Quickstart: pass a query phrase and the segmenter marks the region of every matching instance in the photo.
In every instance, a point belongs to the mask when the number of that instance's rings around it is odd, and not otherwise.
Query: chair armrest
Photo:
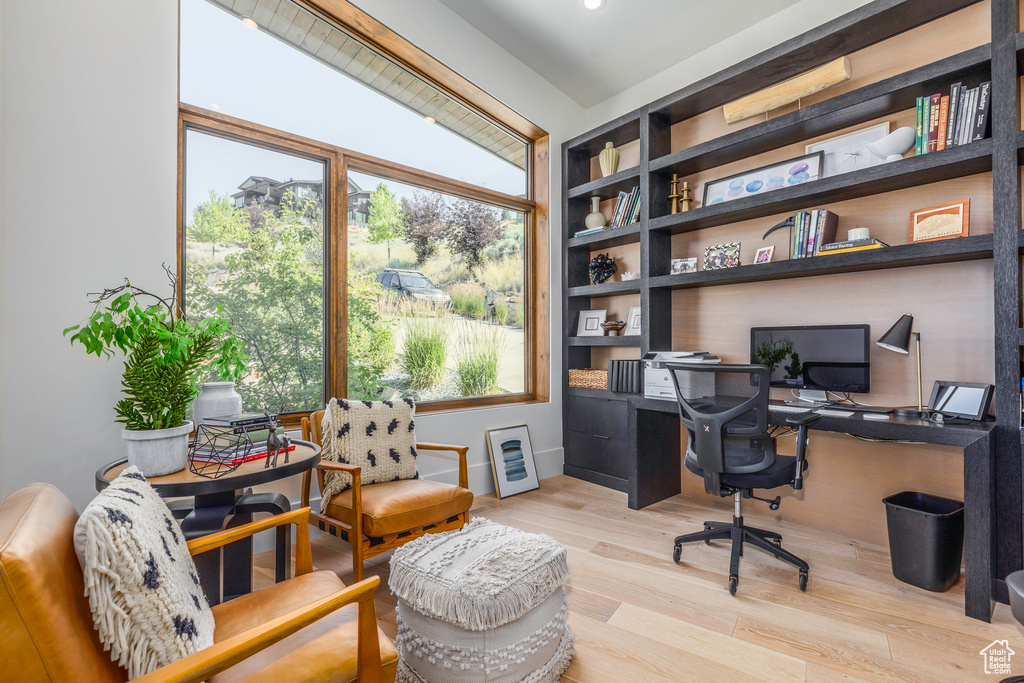
[[[256,533],[288,524],[297,525],[295,557],[295,574],[301,575],[312,571],[311,549],[308,529],[310,509],[306,507],[298,510],[287,512],[204,536],[188,541],[187,546],[190,554],[194,556],[252,536]]]
[[[330,461],[322,461],[315,466],[319,469],[326,471],[334,470],[335,471],[343,471],[353,475],[353,476],[361,474],[361,468],[358,466]]]
[[[467,460],[468,446],[430,443],[416,443],[416,449],[426,451],[448,451],[457,453],[459,460],[459,486],[468,489],[468,477]]]
[[[359,602],[357,675],[360,683],[378,683],[382,682],[379,644],[373,599],[380,580],[378,576],[367,579],[235,636],[136,679],[133,683],[196,683],[204,681],[289,636],[342,607],[355,602]]]

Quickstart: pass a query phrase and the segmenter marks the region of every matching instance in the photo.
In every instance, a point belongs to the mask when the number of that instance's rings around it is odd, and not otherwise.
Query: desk
[[[979,422],[960,425],[938,424],[914,418],[891,417],[887,421],[866,420],[858,413],[850,417],[823,416],[812,426],[813,430],[842,433],[872,438],[914,441],[963,448],[964,462],[965,545],[964,551],[965,613],[974,618],[990,622],[994,600],[993,571],[993,526],[994,496],[992,441],[993,422]],[[639,509],[681,493],[680,480],[683,454],[680,432],[681,427],[677,402],[633,396],[628,399],[628,503],[630,508]],[[781,425],[795,413],[772,410],[770,405],[769,420],[770,425]],[[807,454],[812,467],[814,456],[812,448]]]

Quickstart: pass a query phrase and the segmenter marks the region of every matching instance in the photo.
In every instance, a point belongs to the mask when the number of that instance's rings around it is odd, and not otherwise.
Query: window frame
[[[333,360],[347,358],[348,169],[523,213],[525,230],[524,260],[525,346],[523,393],[422,402],[417,409],[424,413],[550,401],[549,227],[548,223],[550,167],[548,134],[541,129],[345,0],[296,0],[406,68],[483,117],[513,133],[527,145],[526,198],[506,194],[401,164],[258,124],[180,101],[178,106],[177,263],[180,277],[185,271],[185,138],[189,129],[325,163],[329,182],[324,192],[325,288],[324,397],[347,395],[347,363]],[[303,414],[293,413],[281,416],[285,426],[297,426]],[[180,287],[179,302],[184,308],[184,287]]]

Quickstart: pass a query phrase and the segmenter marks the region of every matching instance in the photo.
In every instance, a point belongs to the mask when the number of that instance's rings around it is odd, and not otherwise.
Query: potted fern
[[[208,316],[195,323],[185,320],[178,303],[177,278],[165,264],[172,292],[170,297],[163,298],[135,286],[126,278],[122,285],[89,295],[94,306],[93,312],[86,320],[63,331],[73,344],[79,341],[88,353],[109,358],[119,351],[126,357],[122,380],[124,397],[115,406],[117,421],[123,424],[122,437],[126,440],[129,463],[136,466],[147,476],[160,476],[184,469],[187,463],[188,436],[194,426],[186,417],[189,404],[197,395],[200,376],[209,371],[233,382],[243,373],[247,359],[240,342],[232,333],[230,320],[224,315]]]

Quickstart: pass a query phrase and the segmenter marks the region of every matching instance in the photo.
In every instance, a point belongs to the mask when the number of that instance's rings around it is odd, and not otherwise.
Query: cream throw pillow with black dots
[[[136,467],[128,467],[86,507],[75,526],[74,543],[84,573],[85,591],[101,643],[133,679],[213,645],[214,617],[200,586],[195,566],[186,546],[185,538],[166,505]]]
[[[327,406],[321,426],[323,459],[361,467],[361,484],[368,484],[418,478],[415,430],[415,403],[409,398],[393,401],[370,402],[332,398]],[[328,472],[325,476],[325,489],[321,494],[324,506],[335,495],[351,488],[351,475],[341,472]]]

